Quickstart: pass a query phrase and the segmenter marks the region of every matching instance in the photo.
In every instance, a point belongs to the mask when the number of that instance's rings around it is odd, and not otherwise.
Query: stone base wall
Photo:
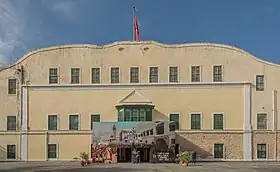
[[[224,144],[224,159],[243,159],[243,133],[214,133],[192,132],[187,132],[185,133],[178,133],[176,137],[176,142],[180,144],[180,150],[183,151],[185,150],[190,151],[196,151],[198,156],[202,158],[203,159],[209,159],[213,158],[214,150],[214,144]]]

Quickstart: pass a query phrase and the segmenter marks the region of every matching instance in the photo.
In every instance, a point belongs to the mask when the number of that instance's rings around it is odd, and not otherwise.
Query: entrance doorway
[[[130,162],[132,161],[131,157],[132,159],[131,154],[132,156],[132,149],[130,148],[117,148],[117,162]]]
[[[140,162],[150,162],[150,148],[137,148],[137,151],[141,152],[140,153]]]

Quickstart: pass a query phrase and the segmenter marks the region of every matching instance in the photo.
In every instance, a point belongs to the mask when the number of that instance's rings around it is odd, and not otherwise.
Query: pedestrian
[[[137,151],[136,156],[136,162],[137,164],[140,163],[140,151]]]
[[[194,151],[192,155],[192,161],[195,165],[196,161],[196,152]]]

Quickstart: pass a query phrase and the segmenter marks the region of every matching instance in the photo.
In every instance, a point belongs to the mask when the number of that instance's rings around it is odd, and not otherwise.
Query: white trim
[[[133,84],[137,84],[141,83],[141,70],[140,66],[129,66],[129,72],[128,77],[129,75],[128,82],[128,83]],[[138,68],[138,81],[140,82],[136,83],[131,83],[131,68]]]
[[[257,160],[267,160],[269,157],[269,144],[264,142],[260,142],[256,144],[256,148],[255,153],[256,157],[254,158]],[[258,149],[258,144],[265,144],[266,146],[266,158],[259,158],[257,157],[258,153],[257,155]]]
[[[101,66],[92,66],[90,69],[90,83],[95,85],[96,84],[102,84],[102,70]],[[93,68],[97,68],[100,70],[99,73],[100,71],[99,75],[100,83],[92,83],[92,70]]]
[[[56,66],[57,67],[49,67],[48,70],[48,76],[47,74],[48,78],[48,84],[53,85],[59,85],[60,83],[60,78],[61,80],[60,73],[60,68]],[[56,68],[57,70],[57,77],[58,81],[59,82],[55,83],[50,84],[50,69],[52,68]]]
[[[223,129],[221,130],[225,130],[226,128],[226,127],[225,123],[226,125],[225,121],[226,123],[225,118],[225,113],[223,112],[213,112],[212,115],[212,129],[216,131],[219,131],[219,129],[214,129],[214,115],[217,114],[222,114],[223,116]]]
[[[81,80],[82,82],[82,69],[79,67],[71,67],[70,70],[70,84],[72,85],[81,85],[82,84]],[[77,69],[75,68],[79,69],[79,83],[77,84],[78,83],[74,83],[72,84],[72,69]]]
[[[225,156],[226,151],[224,150],[226,150],[225,145],[224,143],[218,143],[220,142],[216,143],[213,143],[212,148],[213,159],[217,161],[218,160],[225,160],[226,158],[226,154]],[[222,144],[223,146],[223,158],[213,158],[215,157],[214,152],[215,154],[215,149],[214,148],[215,144]]]
[[[109,76],[108,74],[109,78],[109,83],[115,85],[120,85],[122,80],[121,77],[122,79],[121,74],[121,67],[119,66],[109,66]],[[111,80],[111,69],[114,68],[118,68],[119,72],[119,83],[112,83]]]
[[[203,113],[201,112],[190,112],[189,115],[189,129],[193,131],[202,130],[203,128]],[[191,129],[191,118],[192,114],[200,114],[200,121],[201,129]]]
[[[47,117],[46,124],[47,122],[46,130],[51,131],[56,131],[60,130],[60,121],[59,114],[57,113],[53,113],[55,114],[47,114],[46,117]],[[57,130],[49,130],[48,125],[49,120],[48,120],[50,115],[51,117],[52,115],[56,115],[57,117]]]
[[[245,84],[247,85],[244,85],[244,106],[244,118],[243,131],[244,129],[243,138],[243,159],[250,160],[252,160],[252,113],[251,115],[252,111],[251,102],[252,104],[251,97],[252,99],[251,92],[251,85],[249,84]]]
[[[192,82],[192,67],[199,67],[200,69],[199,70],[200,74],[199,72],[200,77],[199,75],[200,79],[200,81],[198,82],[202,82],[202,65],[190,65],[190,70],[189,68],[190,72],[189,78],[190,76],[189,80],[190,78],[190,82],[195,83],[199,83],[197,82]]]
[[[180,120],[181,116],[180,112],[169,112],[169,114],[168,119],[169,117],[168,121],[170,121],[170,115],[173,114],[178,114],[179,116],[179,131],[181,129],[180,125],[181,127],[181,118]]]
[[[214,82],[214,67],[217,66],[222,66],[222,81],[220,82],[224,82],[224,65],[222,64],[213,64],[212,67],[212,82]]]
[[[168,83],[179,83],[180,81],[180,69],[179,65],[168,65]],[[172,67],[177,67],[177,78],[178,76],[177,81],[178,82],[170,82],[170,68]]]
[[[81,130],[81,117],[79,113],[68,113],[68,130],[71,131],[77,131]],[[71,130],[69,126],[70,126],[70,116],[73,115],[78,115],[78,130]]]
[[[254,129],[261,131],[270,130],[268,125],[269,123],[268,121],[269,119],[268,120],[269,116],[268,114],[270,114],[266,111],[262,112],[257,112],[256,117],[256,128]],[[260,114],[265,114],[266,116],[266,129],[258,129],[258,115],[262,115]]]
[[[20,138],[21,140],[21,149],[20,147],[21,153],[21,160],[26,161],[28,160],[28,134],[27,136],[28,128],[28,102],[29,104],[28,95],[28,87],[22,87],[22,110],[21,114],[22,122]]]
[[[57,143],[47,143],[47,157],[46,158],[48,161],[59,160],[59,144]],[[56,158],[48,158],[48,153],[49,149],[48,151],[48,145],[52,145],[52,144],[56,145]]]
[[[160,70],[159,66],[155,65],[149,65],[148,68],[148,78],[147,83],[152,84],[160,84]],[[158,81],[156,82],[150,82],[150,72],[151,70],[149,69],[153,67],[157,67],[158,69]]]
[[[5,155],[6,161],[15,161],[19,160],[18,157],[19,159],[18,154],[18,145],[15,143],[16,144],[6,144],[6,151]],[[8,159],[7,155],[8,153],[8,148],[7,150],[8,146],[8,145],[13,146],[11,145],[15,145],[15,159]]]

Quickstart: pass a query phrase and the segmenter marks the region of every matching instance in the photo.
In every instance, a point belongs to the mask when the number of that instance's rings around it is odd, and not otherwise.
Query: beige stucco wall
[[[212,82],[212,65],[223,64],[223,74],[224,82],[240,82],[247,81],[252,83],[252,127],[256,130],[256,114],[260,112],[268,112],[268,129],[273,130],[273,89],[280,90],[280,65],[265,62],[242,50],[229,46],[213,44],[164,45],[151,41],[145,42],[120,42],[98,47],[94,45],[70,45],[47,48],[32,52],[21,58],[18,62],[6,69],[0,71],[0,122],[0,135],[3,144],[8,143],[8,136],[1,133],[6,133],[6,120],[8,115],[17,115],[20,124],[21,105],[21,94],[15,95],[7,95],[7,78],[19,78],[15,71],[23,66],[24,72],[24,84],[36,85],[48,85],[48,71],[50,67],[59,67],[60,85],[70,84],[70,67],[81,67],[81,85],[91,83],[91,67],[101,67],[102,84],[109,84],[109,73],[110,67],[116,66],[120,67],[121,77],[121,84],[129,84],[129,66],[140,66],[141,84],[148,83],[149,66],[159,66],[160,83],[168,83],[168,66],[180,66],[179,83],[190,83],[190,65],[201,65],[201,72],[202,82]],[[156,89],[142,89],[137,91],[157,104],[154,113],[154,120],[168,120],[167,114],[171,112],[180,112],[181,127],[185,130],[189,129],[189,119],[188,112],[193,111],[203,111],[203,127],[208,130],[212,127],[212,112],[225,112],[226,128],[230,130],[239,130],[243,129],[244,99],[243,88],[218,88],[213,89],[207,88],[202,89],[194,86],[193,89],[174,89],[170,90]],[[59,113],[61,120],[60,127],[66,129],[68,125],[67,113],[80,113],[82,118],[81,128],[88,131],[90,125],[89,120],[89,112],[100,112],[102,121],[109,121],[116,120],[117,114],[114,106],[121,98],[135,89],[131,88],[126,90],[82,91],[30,91],[30,116],[29,121],[31,130],[46,130],[46,114]],[[254,91],[255,77],[258,73],[265,75],[265,91]],[[37,139],[41,142],[43,136],[32,135],[30,139]],[[34,155],[34,159],[42,159],[42,155]],[[41,149],[39,145],[31,149]],[[279,97],[278,101],[276,109],[280,106]],[[278,116],[278,127],[280,124],[280,120]],[[124,48],[121,52],[118,48]],[[176,103],[170,105],[171,101]]]

